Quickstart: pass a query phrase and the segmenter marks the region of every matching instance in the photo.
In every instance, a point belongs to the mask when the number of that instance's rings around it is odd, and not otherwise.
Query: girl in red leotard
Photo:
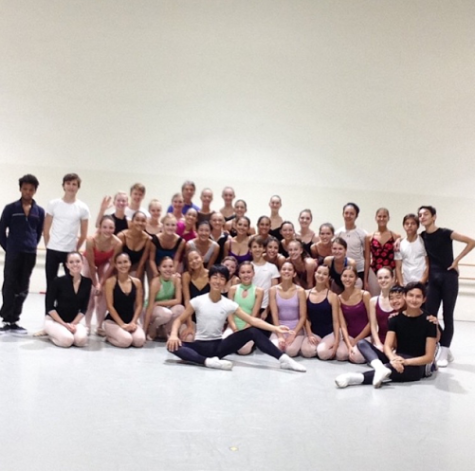
[[[375,219],[379,228],[375,232],[366,236],[365,241],[365,258],[364,281],[364,287],[374,296],[379,294],[380,289],[377,283],[376,275],[379,269],[388,266],[391,270],[395,270],[394,249],[394,243],[401,236],[388,229],[387,225],[389,221],[389,211],[385,208],[379,208],[376,212]]]

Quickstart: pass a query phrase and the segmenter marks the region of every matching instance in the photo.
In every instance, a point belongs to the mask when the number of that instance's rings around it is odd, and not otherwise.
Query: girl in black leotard
[[[270,198],[269,205],[271,212],[270,216],[271,224],[270,235],[271,235],[281,241],[282,237],[280,230],[283,223],[283,218],[280,216],[279,211],[282,205],[282,201],[279,195],[274,195]]]
[[[218,243],[219,249],[218,255],[215,263],[220,264],[224,257],[224,246],[228,238],[228,234],[223,231],[224,226],[225,222],[224,217],[220,212],[216,212],[212,214],[210,221],[211,232],[210,237],[213,240]]]
[[[108,279],[105,285],[105,294],[108,311],[104,325],[105,332],[107,341],[116,347],[126,348],[130,346],[141,347],[145,344],[145,334],[142,328],[138,324],[138,320],[142,310],[143,304],[143,294],[142,285],[139,279],[130,276],[131,261],[129,257],[126,253],[121,253],[116,256],[114,262],[118,274]]]
[[[235,193],[233,188],[228,186],[223,189],[222,193],[222,197],[225,203],[224,207],[220,209],[220,212],[223,216],[226,222],[234,219],[235,215],[233,204],[233,201],[235,197]]]
[[[312,213],[310,209],[305,209],[300,212],[299,217],[300,231],[296,234],[296,238],[302,242],[304,250],[310,255],[312,244],[317,243],[319,239],[317,235],[310,227],[310,225],[313,219]]]
[[[322,265],[324,261],[325,257],[332,255],[332,240],[335,234],[335,230],[332,224],[328,223],[323,223],[319,229],[319,241],[311,245],[310,250],[310,254],[313,258],[317,260],[318,265]]]
[[[149,255],[151,237],[145,232],[146,220],[146,215],[140,211],[136,211],[132,218],[130,229],[121,232],[118,236],[123,245],[123,253],[126,253],[129,257],[131,264],[130,272],[135,274],[135,276],[143,281],[145,265]]]
[[[341,280],[341,275],[344,268],[348,266],[356,267],[356,263],[353,259],[346,257],[347,243],[343,238],[337,237],[332,241],[332,251],[333,255],[329,256],[324,259],[324,264],[329,267],[330,271],[331,285],[331,290],[337,294],[339,294],[344,290],[344,286]]]
[[[231,237],[235,237],[237,234],[237,227],[236,225],[239,218],[244,217],[247,211],[247,203],[242,199],[236,201],[234,205],[235,213],[235,218],[225,223],[225,228],[229,233]],[[254,235],[256,232],[254,228],[249,224],[247,235]]]
[[[112,203],[112,198],[109,196],[104,197],[98,215],[96,219],[96,227],[99,228],[100,222],[113,203],[114,208],[115,206],[115,211],[110,215],[114,221],[115,227],[114,231],[114,235],[118,234],[124,230],[128,229],[129,223],[127,219],[125,214],[125,210],[128,205],[128,196],[126,192],[120,191],[115,195]]]
[[[315,260],[306,254],[303,248],[303,243],[299,240],[292,240],[288,246],[289,257],[288,259],[294,267],[296,275],[294,282],[306,289],[312,288],[314,280],[314,274],[317,266]]]
[[[150,267],[153,277],[158,276],[158,266],[163,258],[167,256],[173,259],[174,263],[174,272],[180,272],[180,264],[185,246],[185,241],[179,236],[176,233],[177,222],[175,217],[168,213],[162,220],[163,230],[160,234],[152,236],[150,247],[150,252],[149,261]]]
[[[315,273],[315,287],[307,291],[307,318],[306,329],[307,335],[303,342],[301,350],[302,356],[309,358],[318,356],[320,360],[329,360],[335,358],[340,339],[339,306],[338,296],[329,289],[330,283],[330,272],[328,266],[320,265]]]
[[[280,232],[282,240],[280,242],[279,253],[283,255],[285,258],[289,258],[288,248],[288,244],[293,240],[295,240],[295,231],[293,223],[289,221],[283,221]]]

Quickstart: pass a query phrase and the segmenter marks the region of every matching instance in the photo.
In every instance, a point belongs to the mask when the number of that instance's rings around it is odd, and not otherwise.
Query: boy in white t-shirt
[[[233,368],[233,362],[221,359],[230,354],[235,353],[247,343],[252,340],[261,351],[277,359],[280,364],[280,368],[303,372],[307,369],[281,351],[262,333],[260,329],[278,333],[289,333],[289,328],[285,326],[275,326],[245,313],[236,302],[230,300],[221,295],[222,290],[229,279],[229,271],[224,265],[214,265],[209,271],[210,292],[192,299],[189,305],[185,310],[174,322],[167,344],[167,349],[184,361],[205,366],[211,368],[229,370]],[[251,326],[232,334],[225,339],[222,338],[223,328],[227,319],[232,313]],[[183,342],[179,337],[179,332],[181,325],[188,322],[194,312],[196,315],[196,333],[194,342]]]
[[[86,204],[76,198],[76,196],[81,184],[81,179],[76,173],[69,173],[64,176],[62,185],[64,190],[64,197],[50,201],[46,209],[46,213],[44,225],[44,239],[47,250],[46,255],[46,266],[45,264],[47,289],[57,276],[59,265],[62,263],[66,273],[65,264],[68,252],[79,250],[87,236],[88,224],[90,213]]]
[[[400,286],[404,286],[410,282],[416,282],[427,283],[429,272],[428,258],[422,238],[417,233],[420,225],[419,220],[417,215],[410,213],[403,217],[403,226],[407,236],[401,240],[400,244],[399,251],[395,252],[396,270],[397,281]]]
[[[258,287],[264,290],[263,300],[261,306],[260,316],[263,320],[267,320],[271,322],[271,317],[269,311],[269,289],[278,283],[280,275],[276,265],[266,261],[264,258],[265,247],[264,246],[265,242],[263,238],[257,235],[252,237],[249,242],[249,246],[252,257],[252,264],[254,268],[254,273],[253,284]]]

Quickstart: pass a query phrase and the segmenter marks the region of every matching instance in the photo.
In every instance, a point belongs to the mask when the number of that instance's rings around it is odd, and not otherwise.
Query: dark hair
[[[296,272],[295,266],[293,264],[290,260],[286,259],[282,264],[279,270],[280,271],[281,271],[285,264],[290,264],[292,267],[294,272]]]
[[[125,252],[121,252],[117,253],[114,257],[113,261],[114,261],[115,264],[117,260],[120,256],[125,255],[129,260],[130,261],[131,261],[130,258],[129,254]]]
[[[34,175],[30,174],[27,174],[25,175],[19,179],[19,186],[21,190],[21,188],[23,184],[30,184],[34,186],[35,190],[37,189],[39,185],[39,181],[38,180]]]
[[[258,225],[262,222],[263,219],[268,219],[270,224],[271,222],[271,221],[269,217],[264,215],[262,216],[260,216],[257,222],[257,226]]]
[[[105,220],[107,220],[111,221],[114,225],[115,227],[115,221],[111,215],[103,215],[99,222],[99,228]]]
[[[351,271],[355,274],[356,278],[357,281],[358,279],[358,273],[356,267],[352,265],[346,265],[348,266],[344,267],[341,273],[342,276],[345,271]]]
[[[199,222],[197,226],[197,230],[198,229],[202,226],[207,226],[211,231],[211,226],[209,222],[206,220],[202,220],[204,221]]]
[[[404,289],[402,286],[398,285],[395,285],[391,287],[389,291],[389,295],[394,294],[402,294],[404,293]]]
[[[209,270],[209,278],[210,278],[214,275],[218,274],[224,277],[226,281],[229,281],[230,275],[229,271],[227,267],[223,265],[213,265]]]
[[[356,213],[356,217],[358,217],[360,212],[360,208],[359,207],[356,203],[351,202],[347,202],[343,207],[343,212],[348,206],[352,206],[354,209]]]
[[[431,214],[433,216],[437,215],[436,214],[436,208],[432,206],[428,205],[424,205],[419,207],[417,212],[419,213],[422,210],[428,210]]]
[[[337,237],[333,239],[332,244],[332,245],[336,243],[342,246],[346,249],[347,249],[347,244],[346,240],[341,237]]]
[[[75,173],[67,173],[63,178],[63,183],[62,181],[63,187],[65,183],[71,181],[77,181],[78,183],[78,188],[80,188],[81,184],[81,178]]]
[[[405,215],[403,219],[403,226],[407,220],[412,219],[416,224],[419,229],[420,223],[418,217],[414,213],[410,213],[406,215]]]
[[[133,221],[135,220],[137,215],[139,214],[143,215],[147,220],[147,218],[146,214],[142,211],[138,210],[139,211],[136,211],[133,215],[131,219]]]
[[[330,223],[324,223],[319,226],[319,231],[320,233],[323,227],[328,227],[333,235],[335,234],[335,230],[334,226]]]
[[[163,264],[164,261],[168,261],[169,260],[173,262],[173,259],[169,256],[164,256],[160,261],[158,264],[158,268],[159,267]]]
[[[246,216],[242,216],[240,217],[239,217],[235,219],[236,225],[237,225],[240,220],[245,219],[247,222],[249,227],[251,226],[251,222],[249,218]]]
[[[75,250],[76,251],[72,251],[68,253],[67,254],[66,258],[66,262],[69,260],[70,256],[75,255],[79,255],[80,259],[81,257],[81,261],[83,260],[83,256],[80,252]]]
[[[393,279],[394,277],[394,273],[393,269],[389,266],[383,266],[379,268],[376,273],[379,273],[379,271],[385,269],[383,270],[387,270],[390,274]]]
[[[425,298],[426,294],[426,288],[424,284],[420,282],[411,282],[404,286],[404,292],[405,296],[409,291],[411,291],[415,289],[419,289],[422,293]]]
[[[269,244],[269,243],[274,242],[278,244],[279,246],[279,240],[275,237],[270,235],[264,243],[264,247],[266,248]]]

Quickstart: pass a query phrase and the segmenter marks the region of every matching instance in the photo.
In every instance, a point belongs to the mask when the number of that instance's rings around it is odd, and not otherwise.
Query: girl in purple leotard
[[[288,354],[290,357],[297,356],[300,352],[304,338],[304,333],[303,329],[306,321],[306,299],[304,289],[293,282],[295,274],[295,269],[291,262],[285,261],[280,271],[281,279],[281,283],[270,288],[269,293],[269,304],[274,325],[286,325],[291,331],[287,334],[272,334],[270,340],[282,351]]]
[[[358,341],[367,338],[370,333],[369,314],[370,293],[355,287],[358,278],[358,274],[354,266],[346,266],[341,275],[341,280],[344,287],[343,292],[339,295],[340,305],[340,320],[342,339],[336,353],[337,360],[342,361],[348,360],[354,363],[365,363],[364,358],[359,351],[356,345]]]
[[[251,261],[252,258],[249,247],[249,238],[248,233],[250,225],[250,220],[245,216],[236,218],[236,227],[237,235],[227,240],[224,247],[224,257],[231,256],[235,257],[239,264],[245,261]]]

